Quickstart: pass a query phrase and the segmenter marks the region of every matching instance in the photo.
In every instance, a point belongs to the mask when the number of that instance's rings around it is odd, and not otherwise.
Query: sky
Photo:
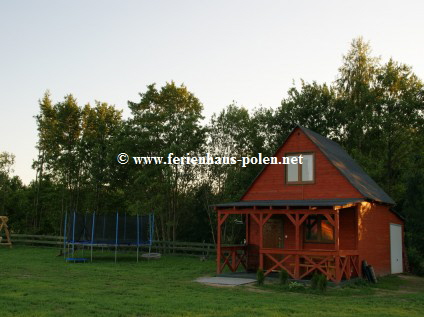
[[[370,42],[374,56],[381,56],[383,62],[391,58],[411,66],[420,79],[424,79],[424,1],[418,1],[246,1],[219,0],[209,1],[168,1],[160,0],[150,1],[64,0],[44,1],[0,0],[0,152],[6,151],[15,154],[14,175],[18,175],[27,185],[36,176],[30,165],[36,157],[37,128],[34,117],[39,111],[38,101],[48,89],[54,102],[60,101],[71,92],[77,99],[80,106],[99,100],[110,103],[123,110],[124,117],[130,116],[127,100],[137,101],[139,93],[145,91],[147,84],[156,83],[160,86],[172,80],[179,84],[183,84],[200,99],[204,106],[204,114],[207,118],[234,102],[249,109],[261,106],[276,108],[287,95],[287,90],[301,80],[332,83],[335,79],[343,57],[348,50],[352,40],[360,36]]]

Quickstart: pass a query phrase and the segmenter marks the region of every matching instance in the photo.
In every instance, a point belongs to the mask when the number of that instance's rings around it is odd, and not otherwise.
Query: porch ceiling
[[[267,200],[245,201],[234,202],[218,204],[212,205],[215,207],[251,207],[257,206],[255,207],[277,206],[281,207],[286,206],[294,206],[299,207],[306,206],[304,207],[315,206],[329,206],[329,207],[345,205],[365,201],[361,198],[344,198],[342,199],[324,199],[302,200]]]

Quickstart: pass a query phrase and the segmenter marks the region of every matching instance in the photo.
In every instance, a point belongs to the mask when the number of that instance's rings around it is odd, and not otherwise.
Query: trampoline
[[[64,225],[64,238],[63,253],[67,262],[75,262],[76,257],[75,253],[78,248],[85,249],[86,247],[90,249],[90,261],[93,261],[93,248],[114,248],[115,263],[117,259],[118,248],[127,247],[136,248],[137,258],[137,263],[139,259],[140,248],[146,248],[147,246],[150,255],[154,230],[154,214],[140,215],[128,215],[125,213],[108,214],[84,213],[77,213],[65,214]],[[67,253],[70,257],[65,257]]]

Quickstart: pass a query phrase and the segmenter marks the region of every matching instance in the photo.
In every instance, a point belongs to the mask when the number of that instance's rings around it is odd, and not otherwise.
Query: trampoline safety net
[[[80,244],[103,245],[133,245],[140,246],[152,244],[154,223],[154,218],[153,214],[141,215],[128,215],[124,213],[108,214],[103,214],[99,215],[94,213],[72,213],[66,215],[65,222],[65,233],[64,237],[68,243]]]

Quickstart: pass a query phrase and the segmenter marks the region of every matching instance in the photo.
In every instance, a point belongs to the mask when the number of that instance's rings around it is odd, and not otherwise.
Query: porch
[[[284,269],[294,279],[306,279],[311,277],[314,272],[322,273],[331,281],[336,283],[360,275],[360,262],[358,250],[358,215],[357,200],[338,200],[334,201],[315,201],[308,206],[289,205],[285,202],[248,202],[234,203],[230,206],[226,205],[215,205],[218,219],[217,242],[217,274],[221,274],[226,267],[233,273],[242,268],[246,271],[254,272],[259,269],[264,270],[265,275]],[[242,217],[245,228],[245,243],[241,245],[222,245],[222,227],[228,219],[235,215]],[[296,202],[301,205],[306,202]]]

